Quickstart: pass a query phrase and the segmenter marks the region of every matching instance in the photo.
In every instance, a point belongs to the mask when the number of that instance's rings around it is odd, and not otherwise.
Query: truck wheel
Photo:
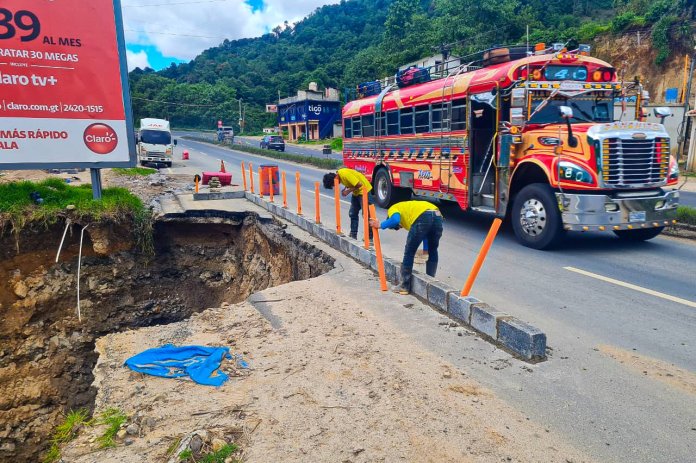
[[[164,165],[166,165],[166,167],[171,168],[172,166],[172,162],[168,162]]]
[[[552,247],[559,242],[563,235],[561,214],[553,191],[548,184],[537,183],[525,186],[517,195],[514,200],[511,215],[513,230],[520,243],[528,247],[536,249],[544,249]]]
[[[627,230],[615,230],[614,234],[623,240],[630,241],[646,241],[656,237],[663,231],[664,227],[656,227],[654,228],[645,229]]]
[[[386,169],[379,169],[375,175],[373,181],[375,200],[376,204],[383,208],[387,208],[391,205],[398,202],[410,199],[411,195],[411,191],[408,189],[395,187],[392,182]]]

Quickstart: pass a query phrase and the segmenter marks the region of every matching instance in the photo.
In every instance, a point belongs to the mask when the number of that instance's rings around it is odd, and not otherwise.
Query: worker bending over
[[[438,262],[438,249],[443,230],[443,221],[439,209],[430,202],[414,200],[397,203],[390,207],[387,212],[388,218],[381,223],[375,219],[370,219],[370,227],[390,228],[394,229],[405,228],[408,232],[401,269],[401,284],[397,291],[402,294],[410,293],[411,286],[414,257],[422,241],[427,240],[428,258],[426,265],[426,273],[433,278],[436,274]]]
[[[354,239],[357,239],[357,235],[360,215],[362,208],[362,200],[363,188],[368,192],[368,204],[373,204],[372,193],[372,186],[365,176],[361,173],[355,170],[347,168],[341,168],[335,173],[328,173],[323,176],[323,184],[326,189],[333,189],[334,185],[334,179],[338,176],[340,184],[344,186],[342,193],[343,196],[347,196],[352,193],[349,213],[350,221],[350,232],[349,236]],[[370,227],[369,232],[369,237],[372,241],[372,230]]]

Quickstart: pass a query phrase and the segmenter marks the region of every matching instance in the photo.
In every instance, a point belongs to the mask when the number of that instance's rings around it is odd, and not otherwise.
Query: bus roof
[[[462,98],[471,93],[487,92],[497,87],[508,87],[515,81],[515,71],[526,66],[542,66],[546,64],[579,65],[587,65],[589,73],[600,68],[613,68],[606,62],[592,57],[575,54],[561,53],[553,54],[536,55],[516,60],[489,66],[460,74],[402,88],[396,88],[385,95],[382,104],[383,111],[428,104],[439,101]],[[343,117],[348,117],[373,113],[378,96],[372,96],[346,103],[343,109]]]

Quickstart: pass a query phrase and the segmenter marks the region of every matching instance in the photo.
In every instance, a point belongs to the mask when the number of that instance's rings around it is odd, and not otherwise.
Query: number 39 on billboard
[[[86,168],[125,167],[135,165],[134,133],[130,102],[120,0],[3,0],[0,4],[0,169],[22,169],[82,167]]]

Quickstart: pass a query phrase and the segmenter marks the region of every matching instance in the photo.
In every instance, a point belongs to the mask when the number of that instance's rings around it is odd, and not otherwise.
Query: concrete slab
[[[520,320],[513,317],[505,317],[498,320],[498,342],[516,354],[527,360],[541,360],[546,358],[546,335],[540,330]]]
[[[498,319],[504,317],[509,317],[509,314],[498,310],[484,303],[476,303],[471,306],[471,326],[476,330],[497,341],[498,331],[497,333]]]

